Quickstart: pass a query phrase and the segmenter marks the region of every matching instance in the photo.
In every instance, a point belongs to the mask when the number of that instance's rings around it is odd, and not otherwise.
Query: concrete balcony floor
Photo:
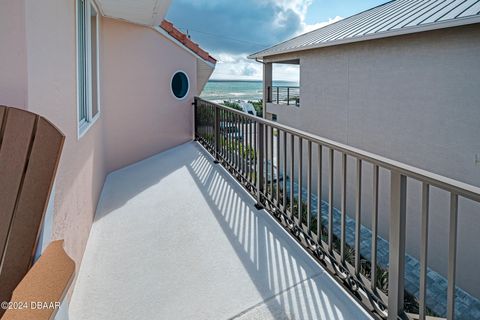
[[[211,158],[196,142],[190,142],[110,174],[106,181],[70,305],[69,320],[147,319],[370,319],[369,315],[265,212],[254,209],[254,199],[219,165],[214,165]]]

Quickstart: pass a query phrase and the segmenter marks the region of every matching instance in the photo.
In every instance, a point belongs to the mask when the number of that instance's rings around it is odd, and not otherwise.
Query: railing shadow
[[[353,316],[357,319],[368,318],[334,282],[326,275],[325,271],[315,264],[265,211],[259,211],[254,208],[254,201],[246,191],[224,170],[218,165],[214,165],[211,157],[197,145],[198,152],[188,167],[188,169],[222,230],[228,239],[263,299],[261,303],[255,305],[232,318],[242,319],[243,314],[247,318],[249,312],[257,308],[257,312],[268,312],[273,319],[348,319]]]

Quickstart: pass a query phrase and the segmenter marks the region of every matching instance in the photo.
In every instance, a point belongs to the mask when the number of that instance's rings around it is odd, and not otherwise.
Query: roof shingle
[[[208,52],[204,50],[196,43],[191,40],[187,35],[183,33],[179,30],[170,22],[166,20],[163,20],[160,26],[165,31],[171,36],[175,39],[183,44],[187,48],[202,58],[202,59],[211,63],[216,64],[217,60],[211,56]]]

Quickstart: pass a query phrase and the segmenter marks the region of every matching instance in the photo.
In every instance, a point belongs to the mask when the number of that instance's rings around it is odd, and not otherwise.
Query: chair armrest
[[[73,280],[75,269],[75,265],[73,261],[65,252],[63,248],[63,240],[60,240],[51,242],[37,262],[32,267],[13,292],[10,306],[0,320],[25,320],[29,319],[36,320],[48,320],[53,319]]]

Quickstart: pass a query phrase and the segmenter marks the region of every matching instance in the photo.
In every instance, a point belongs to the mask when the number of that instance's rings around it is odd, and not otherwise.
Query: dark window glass
[[[185,73],[181,72],[178,72],[173,76],[171,85],[173,94],[179,99],[180,99],[184,98],[187,94],[189,89],[189,84],[188,79]]]

